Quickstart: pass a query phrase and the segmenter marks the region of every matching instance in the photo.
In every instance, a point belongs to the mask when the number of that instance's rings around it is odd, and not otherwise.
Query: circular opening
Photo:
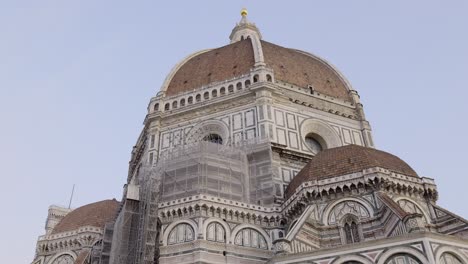
[[[305,138],[305,143],[310,150],[315,154],[323,150],[325,147],[323,139],[319,136],[313,133],[309,133]]]
[[[223,144],[223,140],[221,136],[217,134],[211,133],[213,134],[206,135],[203,139],[203,141],[205,141],[217,144]]]

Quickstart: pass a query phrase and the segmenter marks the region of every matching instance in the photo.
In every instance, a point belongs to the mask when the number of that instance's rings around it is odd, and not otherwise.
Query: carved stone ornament
[[[274,250],[276,255],[279,255],[291,253],[291,248],[290,241],[289,241],[286,239],[278,239],[273,242],[274,244]]]
[[[425,222],[423,216],[420,214],[412,214],[408,216],[403,220],[405,224],[406,228],[409,233],[424,231],[425,229]]]

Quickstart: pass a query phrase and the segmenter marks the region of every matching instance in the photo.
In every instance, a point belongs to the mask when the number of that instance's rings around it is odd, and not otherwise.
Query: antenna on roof
[[[75,184],[73,184],[71,195],[69,202],[68,209],[70,209],[73,197],[75,186]]]

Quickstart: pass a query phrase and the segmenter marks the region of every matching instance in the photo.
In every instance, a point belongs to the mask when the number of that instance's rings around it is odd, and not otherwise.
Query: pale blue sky
[[[341,70],[361,96],[368,119],[371,123],[378,148],[396,154],[409,163],[420,175],[434,178],[438,185],[440,197],[439,204],[468,219],[468,186],[467,159],[468,69],[468,1],[327,1],[112,1],[108,0],[96,1],[10,1],[0,0],[0,159],[3,187],[0,196],[4,202],[0,223],[3,228],[0,255],[1,263],[27,263],[32,260],[37,236],[42,234],[49,204],[67,204],[73,183],[77,185],[73,207],[114,197],[120,200],[131,150],[139,134],[149,100],[158,90],[169,70],[182,58],[197,50],[225,45],[232,28],[240,18],[239,11],[245,5],[249,10],[249,18],[257,24],[266,40],[280,45],[309,51],[329,60]]]

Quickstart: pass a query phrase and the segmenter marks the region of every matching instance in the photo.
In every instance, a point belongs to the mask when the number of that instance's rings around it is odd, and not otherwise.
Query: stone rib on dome
[[[267,67],[272,68],[274,72],[276,80],[280,80],[306,89],[310,84],[316,92],[351,102],[351,98],[349,95],[347,86],[336,71],[320,59],[314,57],[304,52],[279,46],[265,41],[261,41],[264,56]]]
[[[290,197],[302,183],[317,180],[359,172],[372,167],[380,167],[398,173],[414,177],[419,177],[415,171],[405,162],[396,156],[389,153],[371,148],[354,145],[349,145],[340,147],[328,149],[318,153],[294,178],[287,187],[286,192],[286,198]]]
[[[106,200],[85,205],[74,210],[66,215],[54,228],[51,234],[55,234],[63,232],[72,231],[84,226],[90,226],[102,228],[108,222],[112,221],[115,216],[120,203],[114,199],[112,200]]]
[[[170,96],[194,90],[210,84],[235,78],[249,73],[254,68],[255,62],[254,49],[251,38],[235,42],[231,44],[196,55],[189,59],[178,68],[167,85],[166,95]],[[261,45],[266,67],[272,69],[277,80],[304,88],[307,88],[310,84],[316,92],[350,102],[353,101],[349,94],[347,82],[342,78],[339,72],[321,59],[314,56],[306,52],[296,50],[282,47],[262,40],[259,45]]]
[[[170,82],[166,91],[167,96],[175,95],[205,86],[209,84],[226,80],[241,76],[250,72],[253,67],[255,62],[252,44],[250,39],[236,42],[220,48],[214,49],[198,55],[192,58],[182,65],[174,75]]]

